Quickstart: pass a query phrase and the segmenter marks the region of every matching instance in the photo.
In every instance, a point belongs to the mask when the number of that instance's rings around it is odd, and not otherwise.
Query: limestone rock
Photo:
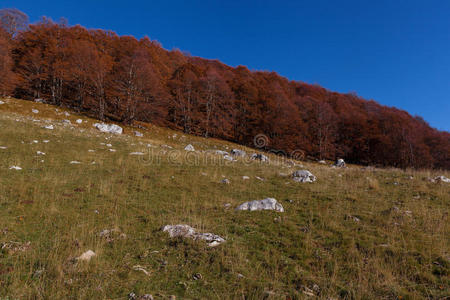
[[[313,175],[310,171],[306,170],[297,170],[299,171],[295,171],[292,175],[294,181],[299,182],[303,182],[301,183],[308,182],[315,182],[316,180],[316,176]]]
[[[237,207],[237,210],[247,210],[251,211],[262,210],[274,210],[280,212],[284,212],[284,210],[283,206],[279,203],[278,203],[276,199],[272,198],[268,198],[261,200],[257,200],[246,202]]]

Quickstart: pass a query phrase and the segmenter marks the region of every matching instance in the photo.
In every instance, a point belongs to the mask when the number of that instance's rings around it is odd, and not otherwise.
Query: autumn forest
[[[317,85],[288,80],[273,72],[251,71],[244,66],[230,67],[218,61],[193,57],[178,50],[166,50],[157,42],[146,37],[139,40],[131,36],[119,36],[112,31],[87,29],[79,25],[69,27],[65,21],[55,22],[45,17],[35,24],[27,24],[25,15],[15,10],[3,10],[1,15],[0,44],[0,94],[30,100],[41,99],[50,104],[68,107],[99,119],[132,125],[139,121],[177,129],[189,134],[223,139],[254,147],[254,137],[262,133],[269,138],[265,150],[289,154],[301,152],[305,158],[334,160],[339,157],[351,163],[382,166],[450,169],[450,133],[431,128],[420,116],[412,116],[404,111],[363,99],[352,93],[346,94],[333,92]]]

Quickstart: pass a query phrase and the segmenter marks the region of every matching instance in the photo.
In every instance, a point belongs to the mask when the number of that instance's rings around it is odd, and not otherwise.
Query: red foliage
[[[264,145],[266,150],[276,149],[288,154],[298,149],[312,157],[332,159],[339,157],[355,163],[424,168],[429,167],[450,169],[450,134],[433,129],[421,119],[398,109],[382,106],[373,101],[366,101],[353,94],[341,94],[329,91],[319,86],[290,81],[272,72],[251,72],[245,67],[232,68],[217,61],[185,56],[178,50],[166,51],[158,43],[146,38],[139,40],[128,36],[120,37],[112,32],[97,30],[88,30],[80,26],[68,27],[63,24],[56,24],[46,18],[12,37],[0,31],[0,92],[9,93],[14,73],[20,79],[15,84],[15,95],[27,99],[42,97],[54,104],[68,106],[100,118],[131,123],[135,121],[149,122],[181,129],[185,132],[204,136],[221,138],[252,146],[255,135],[266,134],[269,143]]]

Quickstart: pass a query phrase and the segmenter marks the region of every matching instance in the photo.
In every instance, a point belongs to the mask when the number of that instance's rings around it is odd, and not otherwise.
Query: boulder
[[[231,155],[235,156],[244,157],[246,154],[246,152],[242,150],[238,149],[232,149],[231,151]]]
[[[441,175],[442,176],[438,176],[435,178],[433,179],[437,182],[441,182],[450,183],[450,179],[446,177]]]
[[[246,202],[237,207],[236,210],[247,210],[251,211],[264,210],[274,210],[280,212],[284,212],[284,210],[283,206],[279,203],[278,203],[276,199],[272,198],[268,198],[261,200],[257,200]]]
[[[195,229],[188,225],[181,224],[177,225],[167,225],[162,228],[162,231],[167,232],[171,238],[176,237],[190,238],[196,240],[203,240],[207,242],[208,246],[214,247],[226,241],[224,239],[217,235],[210,233],[198,233]]]
[[[92,125],[97,128],[99,131],[107,133],[122,134],[123,130],[122,127],[119,126],[115,124],[96,123]]]
[[[301,183],[308,182],[315,182],[316,180],[316,176],[313,175],[310,171],[306,170],[297,170],[299,171],[295,171],[292,175],[294,181],[299,182],[303,182]]]
[[[191,151],[189,152],[195,151],[195,148],[190,144],[189,144],[183,149],[186,151]]]
[[[339,158],[339,160],[338,158],[333,166],[341,168],[345,168],[346,166],[346,164],[343,159]]]

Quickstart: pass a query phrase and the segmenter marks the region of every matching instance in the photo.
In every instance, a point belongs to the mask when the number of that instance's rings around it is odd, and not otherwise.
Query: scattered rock
[[[225,179],[222,180],[221,183],[226,184],[230,184],[231,183],[230,180],[225,178]]]
[[[193,279],[194,280],[201,280],[203,278],[201,274],[199,273],[195,273],[195,275],[194,273],[192,277]]]
[[[248,176],[242,176],[242,179],[244,180],[248,180],[251,178]]]
[[[326,164],[326,161],[324,160],[319,160],[318,163],[321,164]]]
[[[145,275],[150,276],[150,271],[149,273],[146,269],[139,265],[135,265],[134,267],[133,265],[133,270],[140,271],[142,271]],[[152,297],[151,299],[153,299]]]
[[[230,161],[234,161],[234,158],[232,156],[228,155],[224,155],[223,158],[224,159]]]
[[[65,119],[61,122],[64,124],[66,124],[71,125],[71,121],[66,119]]]
[[[141,132],[135,131],[134,132],[135,136],[138,137],[143,137],[143,134]]]
[[[195,148],[190,144],[189,144],[183,149],[186,151],[192,151],[190,152],[195,151]]]
[[[31,246],[31,242],[29,241],[25,243],[19,242],[10,241],[10,242],[1,243],[0,245],[1,245],[0,249],[5,250],[13,254],[19,252],[24,252],[30,248]]]
[[[256,200],[248,202],[246,202],[237,207],[237,210],[247,210],[251,211],[262,210],[274,210],[280,212],[284,212],[284,210],[283,206],[279,203],[278,203],[276,199],[272,198],[265,198],[267,199],[260,200]]]
[[[238,149],[232,149],[231,151],[231,155],[235,156],[242,157],[246,156],[246,152],[242,150]]]
[[[90,261],[91,259],[92,258],[96,256],[95,252],[91,251],[93,250],[88,250],[78,257],[76,259],[80,261]]]
[[[433,179],[437,182],[441,182],[450,183],[450,179],[442,175],[441,176],[437,176],[436,178]]]
[[[38,151],[35,153],[38,155],[46,155],[44,152]]]
[[[258,176],[255,176],[256,179],[261,181],[265,181],[265,179]]]
[[[71,161],[70,164],[81,164],[81,162],[77,161]]]
[[[116,152],[116,150],[114,149],[107,149],[111,152]]]
[[[22,170],[22,168],[18,166],[12,166],[8,169],[13,170]]]
[[[341,168],[345,168],[346,166],[346,165],[343,159],[339,158],[339,160],[338,158],[333,166],[336,167]]]
[[[123,130],[122,127],[119,126],[115,124],[96,123],[92,125],[97,128],[99,131],[107,133],[120,134],[122,134]]]
[[[140,155],[145,155],[145,153],[141,152],[132,152],[128,155],[137,155],[142,156]]]
[[[51,130],[55,129],[54,128],[54,126],[52,125],[47,125],[43,127],[46,129]]]
[[[39,113],[39,110],[35,109],[32,109],[32,113],[36,114]]]
[[[7,147],[5,146],[0,146],[0,149],[3,150],[7,149]]]
[[[213,150],[214,153],[218,155],[227,156],[230,154],[226,151],[218,150]]]
[[[297,170],[299,171],[295,171],[292,175],[294,181],[298,182],[302,182],[302,183],[306,182],[310,182],[311,183],[316,181],[316,176],[313,175],[310,171],[306,170]]]
[[[263,162],[268,162],[269,160],[270,159],[266,156],[262,154],[259,154],[255,153],[251,155],[251,159],[254,160],[259,160]]]
[[[76,122],[78,124],[82,124],[83,120],[81,119],[77,119]]]
[[[95,152],[95,150],[89,149],[88,152],[92,152],[91,153]]]
[[[346,215],[345,218],[347,220],[351,220],[355,222],[360,222],[360,219],[357,217],[350,215]]]
[[[36,103],[44,103],[44,100],[40,98],[37,98],[33,101]]]
[[[0,100],[0,105],[5,104],[5,102]]]
[[[188,225],[178,224],[180,225],[168,225],[164,226],[162,230],[165,232],[168,232],[170,237],[177,237],[190,238],[196,240],[205,240],[209,246],[213,247],[219,245],[226,240],[221,237],[211,233],[200,233],[196,232],[194,228],[193,228]]]

